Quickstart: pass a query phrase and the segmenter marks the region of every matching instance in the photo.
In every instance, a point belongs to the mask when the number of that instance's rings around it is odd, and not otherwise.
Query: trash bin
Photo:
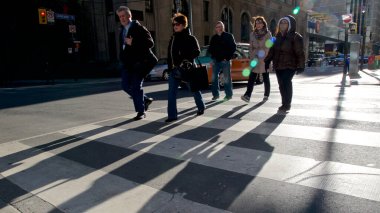
[[[380,69],[380,55],[376,55],[375,58],[375,63],[374,61],[375,65],[375,69]]]
[[[375,57],[376,56],[372,55],[368,57],[368,69],[370,70],[374,70],[376,65],[375,62]]]

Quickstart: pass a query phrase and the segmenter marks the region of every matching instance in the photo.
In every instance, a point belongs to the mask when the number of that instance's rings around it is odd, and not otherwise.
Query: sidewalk
[[[362,71],[359,70],[357,76],[349,75],[348,75],[350,78],[350,85],[380,85],[380,69],[376,70],[363,69]]]
[[[46,80],[16,80],[8,83],[4,85],[0,85],[0,89],[6,89],[23,88],[34,87],[32,88],[43,87],[54,86],[72,84],[89,84],[96,83],[113,82],[120,81],[120,78],[84,78],[82,79],[57,79],[48,81]]]
[[[363,72],[375,78],[380,81],[380,69],[375,70],[363,69],[362,73]]]

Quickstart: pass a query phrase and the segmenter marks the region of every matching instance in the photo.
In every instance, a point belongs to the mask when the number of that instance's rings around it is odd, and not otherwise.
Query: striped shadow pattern
[[[311,97],[309,93],[322,90],[319,85],[307,86],[301,84],[296,86],[294,101],[290,113],[277,112],[280,98],[278,93],[272,93],[269,101],[261,102],[259,97],[254,97],[249,105],[237,99],[244,91],[238,90],[231,101],[208,102],[206,113],[202,116],[195,116],[194,102],[179,104],[180,118],[172,123],[165,123],[166,113],[163,109],[150,110],[146,119],[137,122],[132,119],[135,115],[128,115],[103,122],[81,126],[51,134],[0,145],[0,184],[5,178],[23,189],[17,194],[9,194],[9,203],[16,203],[23,199],[37,198],[46,202],[61,212],[338,212],[377,212],[380,208],[380,121],[378,111],[370,104],[379,104],[369,91],[364,93],[362,88],[337,88],[327,85],[329,93],[325,95],[319,93]]]

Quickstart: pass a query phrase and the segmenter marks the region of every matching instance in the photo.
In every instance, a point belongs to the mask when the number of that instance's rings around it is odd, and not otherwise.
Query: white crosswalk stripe
[[[363,92],[362,88],[346,88],[344,93],[332,85],[309,87],[298,83],[295,87],[295,93],[292,108],[289,113],[276,113],[280,98],[275,89],[272,93],[269,101],[260,103],[263,88],[256,87],[251,102],[247,105],[239,99],[244,89],[236,89],[234,98],[227,102],[209,103],[204,116],[195,116],[195,104],[191,101],[177,105],[181,116],[178,120],[169,124],[164,122],[167,116],[164,109],[149,110],[147,118],[136,122],[130,121],[135,115],[128,115],[102,122],[85,125],[22,141],[16,141],[0,144],[0,170],[2,175],[26,190],[64,211],[73,212],[124,212],[207,212],[240,211],[243,204],[248,205],[244,211],[255,211],[258,204],[268,205],[268,196],[273,197],[272,210],[278,211],[281,205],[284,211],[306,211],[307,204],[297,203],[308,199],[312,200],[315,192],[332,193],[324,196],[336,196],[336,202],[344,201],[349,205],[353,200],[367,205],[369,211],[380,207],[380,170],[379,159],[359,154],[365,164],[352,164],[349,159],[334,161],[335,152],[334,147],[338,146],[361,151],[372,150],[376,153],[380,152],[380,129],[380,117],[375,108],[380,106],[372,96],[377,93]],[[209,177],[208,170],[221,174],[214,176],[220,191],[205,188],[210,182],[199,177]],[[270,189],[271,185],[279,190],[278,195],[289,192],[289,196],[304,197],[294,203],[284,204],[289,198],[277,197],[275,189]],[[327,147],[324,153],[320,153],[322,159],[314,159],[313,150],[299,148],[300,143],[305,147]],[[359,129],[340,127],[339,122],[344,123],[356,122]],[[345,207],[341,210],[365,210],[353,204]],[[325,211],[333,209],[339,204],[325,203]],[[295,123],[302,118],[309,118],[310,124]],[[320,93],[308,99],[309,93],[316,90]],[[232,176],[240,178],[235,182],[227,181]],[[192,182],[194,186],[183,187],[182,183]],[[331,121],[331,127],[323,124]],[[322,93],[324,88],[331,93]],[[259,192],[265,193],[262,199]],[[287,190],[294,188],[293,193]],[[366,124],[372,128],[368,130]]]

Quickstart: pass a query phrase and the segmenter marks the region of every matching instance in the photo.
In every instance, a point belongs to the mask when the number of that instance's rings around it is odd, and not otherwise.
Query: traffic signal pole
[[[344,61],[343,74],[346,75],[348,71],[347,69],[348,69],[347,63],[348,53],[348,28],[349,24],[345,24],[345,36],[344,51]]]
[[[362,15],[361,26],[361,32],[360,32],[362,36],[362,40],[361,53],[360,70],[363,71],[363,67],[365,51],[366,32],[366,25],[365,18],[366,8],[368,7],[364,6],[365,9],[363,9],[363,2],[362,1],[362,6],[361,11]]]

